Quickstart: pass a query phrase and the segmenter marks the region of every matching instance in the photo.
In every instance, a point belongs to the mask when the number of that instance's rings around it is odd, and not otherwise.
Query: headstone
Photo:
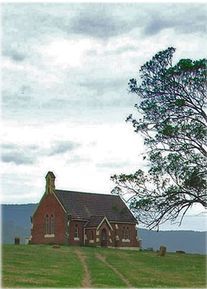
[[[185,254],[185,251],[179,250],[177,251],[176,252],[176,253],[181,254]]]
[[[138,242],[138,247],[141,248],[142,248],[142,239],[139,239]]]
[[[160,246],[159,256],[165,256],[166,254],[166,247],[164,246]]]
[[[153,248],[151,247],[147,248],[146,247],[145,251],[152,252],[153,252]]]
[[[20,243],[20,238],[19,237],[15,237],[14,241],[15,245],[19,245]]]

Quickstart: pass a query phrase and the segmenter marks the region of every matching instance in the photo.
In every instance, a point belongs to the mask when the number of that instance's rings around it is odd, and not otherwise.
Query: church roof
[[[91,216],[89,220],[86,224],[85,227],[95,227],[99,225],[104,218],[104,216]]]
[[[93,216],[106,216],[109,221],[111,221],[137,223],[136,219],[126,205],[119,196],[106,194],[101,194],[89,193],[70,191],[59,190],[55,190],[55,194],[67,213],[72,216],[73,219],[79,219],[90,220],[91,218],[91,223],[93,223]]]

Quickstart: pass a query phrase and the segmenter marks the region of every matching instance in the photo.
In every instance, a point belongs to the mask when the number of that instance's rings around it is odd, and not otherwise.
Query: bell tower
[[[51,194],[54,193],[55,189],[55,176],[53,172],[49,171],[46,176],[45,179],[46,177],[46,189],[45,193],[47,194]]]

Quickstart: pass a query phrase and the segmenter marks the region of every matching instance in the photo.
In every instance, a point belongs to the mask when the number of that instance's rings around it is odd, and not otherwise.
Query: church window
[[[78,225],[77,224],[75,225],[74,238],[79,238],[79,234]]]
[[[45,217],[45,234],[48,235],[54,235],[55,231],[55,216],[53,214],[50,216],[47,214]]]
[[[45,233],[48,234],[49,234],[49,217],[50,216],[46,215],[45,220]]]
[[[54,221],[55,223],[54,216],[55,215],[51,215],[50,222],[50,234],[54,234],[55,232],[55,224]]]
[[[130,239],[130,232],[129,227],[126,227],[125,234],[125,239]]]
[[[123,226],[122,231],[122,240],[127,241],[125,240],[130,240],[130,230],[128,226],[124,227],[126,226]]]
[[[122,239],[125,239],[125,226],[123,226],[122,231]]]

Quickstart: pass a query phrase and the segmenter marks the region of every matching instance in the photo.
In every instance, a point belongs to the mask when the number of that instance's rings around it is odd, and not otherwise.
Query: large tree
[[[195,204],[199,204],[206,209],[207,203],[207,116],[206,112],[207,96],[207,63],[206,59],[193,61],[190,59],[183,59],[174,65],[172,61],[175,48],[169,48],[158,53],[149,61],[144,64],[140,70],[140,79],[139,83],[135,78],[129,80],[129,91],[138,95],[138,101],[135,106],[138,111],[139,115],[138,119],[131,115],[126,120],[131,121],[136,133],[141,133],[144,137],[144,143],[146,146],[146,155],[144,158],[148,164],[148,171],[144,171],[140,168],[137,172],[128,175],[124,174],[111,176],[116,185],[114,192],[126,197],[131,208],[137,216],[138,220],[150,228],[158,227],[162,223],[168,220],[181,222],[188,209]]]

